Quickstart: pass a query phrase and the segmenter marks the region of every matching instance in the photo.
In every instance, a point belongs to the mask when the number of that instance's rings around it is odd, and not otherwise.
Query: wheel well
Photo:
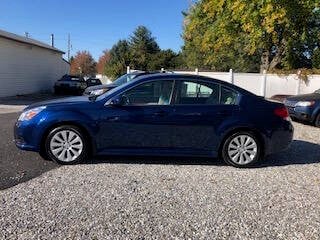
[[[224,136],[222,141],[220,142],[219,151],[218,153],[220,158],[222,155],[222,150],[224,143],[227,139],[227,138],[236,133],[239,132],[243,131],[250,132],[257,138],[259,142],[262,146],[261,151],[262,157],[265,153],[265,142],[261,133],[258,131],[257,130],[245,127],[240,127],[242,128],[237,128],[230,131]]]
[[[42,136],[40,146],[40,151],[45,152],[45,142],[48,135],[52,130],[58,127],[66,125],[78,127],[84,135],[85,139],[89,139],[89,143],[88,145],[89,149],[89,154],[92,154],[94,151],[94,144],[92,140],[91,136],[85,127],[84,128],[81,124],[65,121],[67,122],[60,122],[50,126],[51,127],[48,127]]]
[[[319,114],[320,116],[320,109],[318,109],[315,114],[314,117],[313,123],[314,122],[315,122],[318,116]]]

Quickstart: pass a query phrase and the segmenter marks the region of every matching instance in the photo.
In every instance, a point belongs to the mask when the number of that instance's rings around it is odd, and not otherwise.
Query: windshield
[[[315,93],[320,94],[320,89],[319,89],[315,91]]]
[[[132,74],[127,74],[123,75],[114,81],[113,83],[120,86],[121,85],[126,83],[130,81],[136,77],[136,74],[134,74],[130,73]]]

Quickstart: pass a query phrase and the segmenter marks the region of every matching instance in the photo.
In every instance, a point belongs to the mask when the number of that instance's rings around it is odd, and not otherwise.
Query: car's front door
[[[146,153],[148,151],[162,150],[167,151],[172,145],[171,136],[174,125],[172,117],[172,108],[171,103],[174,86],[174,80],[153,80],[138,85],[124,92],[119,95],[123,102],[121,105],[106,105],[101,115],[99,136],[98,137],[98,151],[109,153],[113,151],[127,153],[125,151]]]
[[[174,147],[188,153],[195,153],[207,155],[207,154],[216,155],[220,140],[219,137],[218,130],[224,122],[230,120],[235,112],[239,109],[237,105],[238,97],[238,93],[230,89],[224,87],[219,84],[212,82],[205,82],[188,80],[184,81],[177,81],[173,105],[174,106],[172,116],[180,124],[172,131],[172,135],[175,136]]]

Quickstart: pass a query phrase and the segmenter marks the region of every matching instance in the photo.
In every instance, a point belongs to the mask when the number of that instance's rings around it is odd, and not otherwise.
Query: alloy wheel
[[[77,159],[81,154],[83,150],[83,142],[80,136],[75,132],[71,130],[62,130],[57,132],[51,137],[50,144],[49,143],[51,153],[60,161],[66,163],[71,162]]]
[[[256,143],[255,139],[248,135],[238,135],[233,138],[230,142],[227,149],[228,157],[229,155],[230,160],[236,164],[241,165],[245,165],[249,164],[253,161],[254,161],[257,155],[258,151],[257,143]]]

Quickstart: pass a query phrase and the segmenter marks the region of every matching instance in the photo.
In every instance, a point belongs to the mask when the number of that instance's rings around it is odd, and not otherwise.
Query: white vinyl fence
[[[320,75],[309,75],[307,83],[298,78],[298,76],[294,74],[288,75],[266,74],[252,73],[235,73],[231,70],[228,72],[200,72],[196,69],[195,71],[175,71],[175,73],[195,74],[205,76],[229,82],[234,84],[258,95],[268,97],[278,94],[293,95],[309,93],[313,92],[318,89],[320,89]]]

